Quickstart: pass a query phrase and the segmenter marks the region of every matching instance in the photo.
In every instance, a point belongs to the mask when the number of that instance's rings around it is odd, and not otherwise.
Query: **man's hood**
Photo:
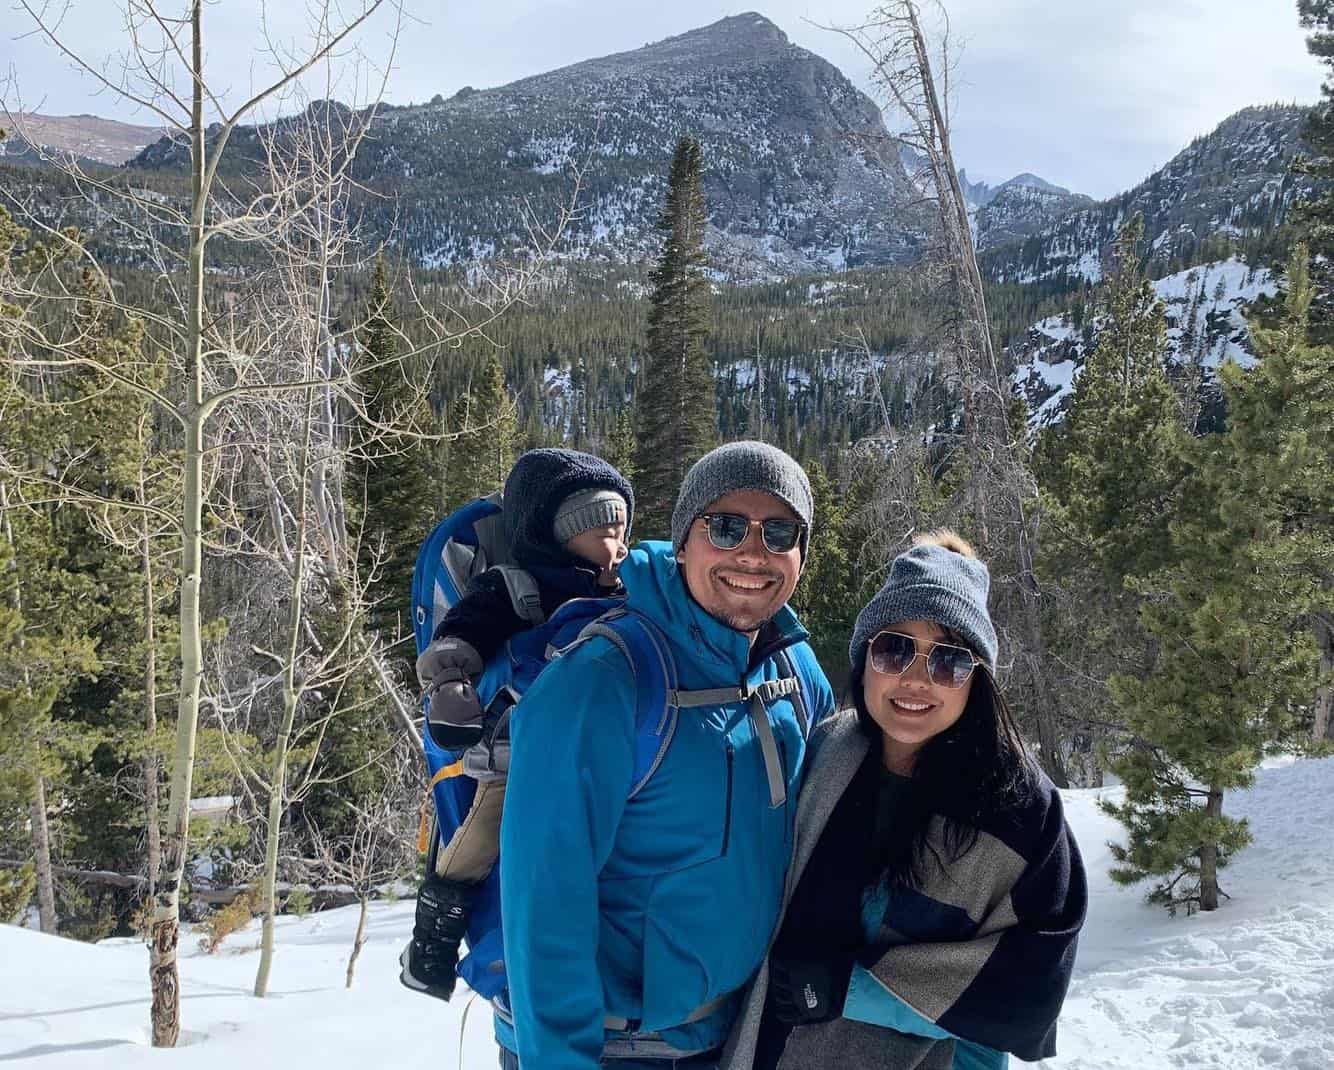
[[[619,572],[628,593],[627,603],[655,623],[671,644],[683,686],[696,688],[737,684],[748,675],[752,653],[749,637],[710,615],[691,597],[670,542],[646,541],[633,548]],[[772,635],[765,648],[778,648],[809,638],[791,608],[785,604],[771,621],[772,627],[764,630]]]

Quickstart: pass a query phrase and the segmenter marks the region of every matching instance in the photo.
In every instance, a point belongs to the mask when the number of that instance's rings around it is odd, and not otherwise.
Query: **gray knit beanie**
[[[994,673],[998,650],[997,636],[988,611],[989,573],[985,563],[973,556],[967,556],[945,546],[928,542],[916,546],[894,558],[887,581],[858,616],[849,650],[851,662],[854,666],[862,663],[868,643],[877,633],[903,621],[916,620],[935,622],[959,636]]]
[[[683,481],[672,515],[671,529],[673,548],[679,551],[686,541],[693,521],[713,503],[728,493],[744,490],[757,490],[771,494],[787,505],[806,526],[801,538],[801,552],[804,559],[808,543],[813,509],[812,493],[806,473],[796,461],[780,449],[759,441],[739,441],[726,444],[711,451],[694,464]]]
[[[559,504],[553,522],[553,532],[557,542],[563,544],[581,533],[595,528],[606,527],[618,522],[625,523],[628,518],[628,506],[624,498],[617,492],[606,488],[588,488],[569,495]]]

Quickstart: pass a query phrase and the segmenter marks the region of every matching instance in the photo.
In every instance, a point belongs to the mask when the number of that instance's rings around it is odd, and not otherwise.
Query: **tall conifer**
[[[452,510],[474,498],[488,495],[502,487],[518,453],[518,435],[515,405],[506,388],[504,372],[499,356],[493,353],[486,359],[467,390],[451,407],[448,430],[454,433],[445,448],[447,459],[444,493],[445,510]]]
[[[1216,909],[1221,893],[1219,870],[1252,838],[1246,823],[1223,813],[1227,792],[1252,784],[1254,767],[1266,753],[1292,747],[1305,726],[1297,714],[1310,709],[1319,655],[1307,623],[1329,610],[1326,584],[1334,572],[1334,542],[1331,538],[1331,454],[1334,442],[1334,402],[1331,351],[1305,343],[1311,291],[1305,272],[1306,251],[1298,246],[1290,266],[1284,323],[1255,335],[1263,360],[1250,372],[1229,364],[1222,371],[1228,430],[1183,444],[1190,471],[1175,511],[1166,566],[1136,582],[1146,597],[1140,614],[1156,646],[1148,673],[1116,677],[1111,687],[1135,740],[1114,766],[1126,784],[1125,803],[1106,807],[1128,827],[1128,844],[1113,847],[1114,877],[1127,882],[1157,876],[1151,898],[1173,907]]]
[[[665,202],[656,226],[665,234],[663,250],[650,276],[651,287],[647,345],[636,402],[638,445],[636,457],[637,532],[644,537],[663,537],[669,530],[671,509],[685,472],[716,440],[715,385],[705,346],[709,321],[709,293],[704,246],[706,211],[701,182],[702,152],[698,141],[688,135],[679,141],[672,161]]]
[[[434,422],[423,388],[407,380],[407,367],[397,359],[398,345],[392,298],[384,262],[377,259],[361,342],[362,356],[368,370],[362,378],[366,410],[370,419],[353,473],[353,500],[364,500],[364,529],[361,541],[362,571],[368,575],[378,555],[378,569],[366,592],[371,603],[368,624],[387,641],[411,627],[407,615],[412,574],[419,545],[438,516],[437,464],[429,442],[405,436],[387,436],[376,428],[410,425],[429,429]]]
[[[1307,39],[1307,49],[1328,71],[1321,88],[1321,100],[1311,108],[1302,135],[1313,156],[1300,160],[1298,166],[1320,180],[1316,195],[1296,210],[1292,216],[1310,249],[1313,298],[1309,315],[1311,332],[1320,342],[1334,342],[1334,181],[1334,102],[1334,0],[1297,0],[1301,26],[1311,32]]]
[[[1119,715],[1103,682],[1112,674],[1139,668],[1151,643],[1137,615],[1142,596],[1126,586],[1127,577],[1160,568],[1167,558],[1172,509],[1183,474],[1181,412],[1164,370],[1166,324],[1163,308],[1141,270],[1138,249],[1143,227],[1137,217],[1123,229],[1116,246],[1112,271],[1097,300],[1097,340],[1075,385],[1071,408],[1064,424],[1045,431],[1035,462],[1045,522],[1038,570],[1047,593],[1041,629],[1049,649],[1069,671],[1051,672],[1043,682],[1072,723],[1066,734],[1083,738],[1071,759],[1095,763],[1094,741]]]
[[[1137,216],[1124,227],[1117,241],[1113,274],[1105,293],[1097,340],[1077,381],[1065,427],[1049,433],[1058,440],[1044,448],[1048,461],[1042,484],[1050,491],[1049,505],[1067,534],[1077,557],[1097,563],[1115,586],[1129,573],[1145,570],[1145,562],[1164,552],[1171,501],[1182,473],[1179,457],[1180,409],[1164,369],[1166,328],[1164,309],[1139,266],[1139,247],[1143,234],[1143,219]],[[1050,464],[1052,452],[1060,459]]]

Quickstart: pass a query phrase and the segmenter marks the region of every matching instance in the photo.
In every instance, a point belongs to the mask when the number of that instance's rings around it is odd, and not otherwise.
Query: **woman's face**
[[[972,676],[959,688],[949,688],[932,683],[927,673],[926,660],[934,642],[949,642],[944,629],[933,621],[907,621],[894,624],[889,630],[913,637],[918,655],[904,673],[891,675],[875,671],[868,656],[862,680],[864,702],[868,713],[881,729],[886,768],[905,775],[910,774],[917,753],[926,742],[953,726],[963,713],[973,682]]]

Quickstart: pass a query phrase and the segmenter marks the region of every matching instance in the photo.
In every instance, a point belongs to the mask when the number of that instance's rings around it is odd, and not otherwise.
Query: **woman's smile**
[[[897,713],[908,716],[920,716],[930,712],[937,704],[932,702],[904,697],[895,697],[890,699],[890,704]]]

